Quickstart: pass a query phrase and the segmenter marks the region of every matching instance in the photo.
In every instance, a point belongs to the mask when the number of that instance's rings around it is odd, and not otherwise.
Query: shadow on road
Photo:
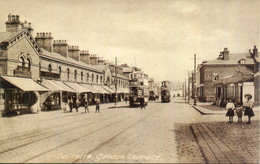
[[[116,106],[108,107],[109,109],[114,108],[130,108],[130,106],[128,105],[125,105],[121,106]]]

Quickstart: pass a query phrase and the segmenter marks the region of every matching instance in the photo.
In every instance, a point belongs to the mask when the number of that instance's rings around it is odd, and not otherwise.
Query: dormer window
[[[240,64],[245,64],[245,59],[241,59],[237,62]]]

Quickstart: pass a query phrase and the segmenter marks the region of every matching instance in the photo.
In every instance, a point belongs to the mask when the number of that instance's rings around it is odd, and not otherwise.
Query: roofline
[[[78,67],[82,69],[87,69],[94,72],[103,73],[103,71],[101,71],[91,68],[78,65],[61,59],[59,59],[52,57],[42,54],[40,54],[40,58],[45,58],[60,62],[70,65],[75,66],[73,67]]]

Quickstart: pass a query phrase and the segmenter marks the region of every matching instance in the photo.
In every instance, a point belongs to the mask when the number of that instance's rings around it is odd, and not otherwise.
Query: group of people
[[[235,111],[238,118],[238,123],[242,123],[243,110],[244,112],[244,116],[248,116],[248,120],[247,124],[250,124],[251,122],[251,117],[255,116],[254,115],[253,106],[254,105],[252,100],[252,95],[248,94],[245,94],[246,101],[242,104],[238,104],[236,108],[232,100],[233,99],[229,99],[229,101],[226,106],[227,111],[226,116],[230,117],[229,118],[229,123],[231,123],[233,122],[233,118],[235,115]]]
[[[85,98],[84,97],[81,103],[78,99],[75,101],[72,100],[74,99],[69,99],[67,104],[66,102],[65,104],[64,111],[66,111],[71,113],[74,107],[76,110],[77,113],[78,111],[78,110],[81,104],[84,106],[85,112],[86,113],[88,112],[89,114],[89,107],[88,109],[89,104],[88,100]],[[96,105],[96,112],[94,113],[100,113],[100,102],[98,98],[95,103]],[[67,109],[65,108],[69,108],[69,111]]]

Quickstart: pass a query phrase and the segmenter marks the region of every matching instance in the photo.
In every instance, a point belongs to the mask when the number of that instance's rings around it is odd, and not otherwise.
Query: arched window
[[[48,71],[51,72],[52,72],[52,67],[50,63],[48,66]]]
[[[60,76],[62,72],[61,67],[61,66],[58,67],[59,74]]]
[[[102,83],[103,77],[101,75],[100,80],[101,85]]]
[[[39,71],[41,71],[41,62],[39,62]]]
[[[81,81],[83,81],[83,70],[81,73]]]
[[[92,74],[92,84],[94,81],[94,74]]]
[[[87,82],[89,82],[89,73],[87,73]]]
[[[30,58],[27,59],[28,64],[28,68],[30,71],[31,67],[31,62]]]
[[[75,82],[77,79],[77,70],[75,70],[74,77]]]
[[[19,59],[19,63],[20,62],[22,67],[25,67],[25,60],[23,56],[22,55]]]
[[[100,76],[96,75],[96,83],[98,83],[99,77]]]
[[[69,67],[67,70],[67,80],[69,80],[70,72]]]

